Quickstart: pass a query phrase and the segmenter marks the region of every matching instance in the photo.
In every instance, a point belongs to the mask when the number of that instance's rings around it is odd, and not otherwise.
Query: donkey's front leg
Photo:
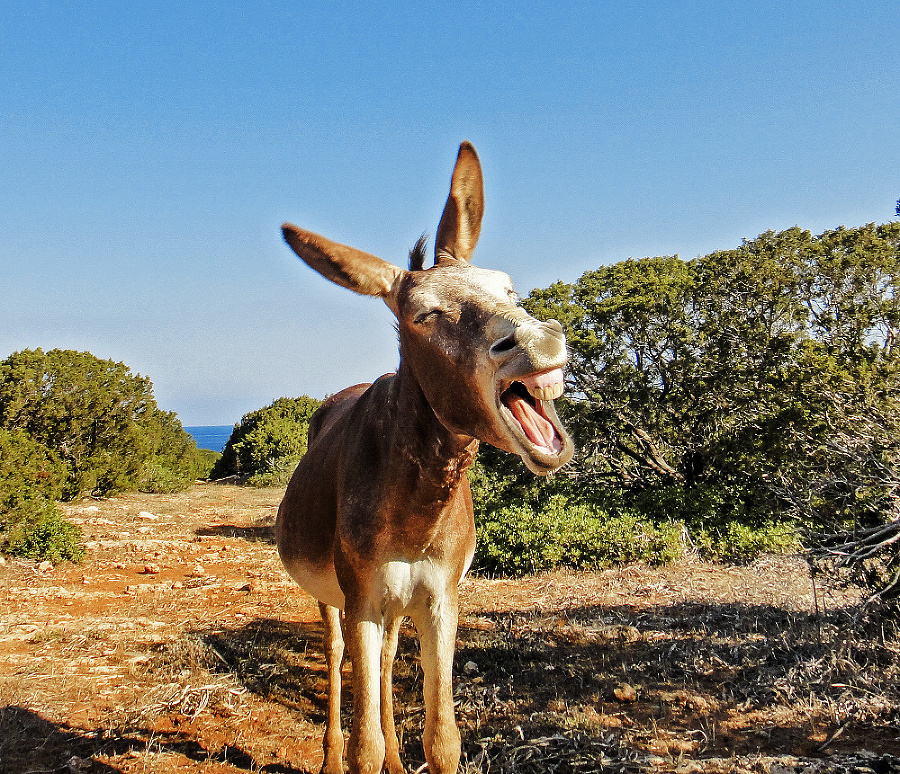
[[[348,597],[344,615],[344,631],[352,666],[353,714],[347,753],[347,761],[350,774],[379,774],[382,770],[385,754],[385,743],[381,725],[380,708],[380,677],[381,655],[384,630],[381,614],[363,601],[352,601]]]
[[[340,709],[341,697],[341,668],[344,651],[344,642],[341,629],[340,611],[336,608],[319,603],[319,609],[324,625],[323,647],[326,660],[329,682],[327,719],[323,745],[324,755],[322,774],[343,774],[343,754],[344,740],[341,725]]]
[[[400,625],[403,620],[403,616],[397,616],[387,622],[381,656],[381,714],[382,728],[385,739],[385,768],[389,774],[401,774],[405,771],[400,758],[399,745],[395,727],[393,699],[393,665],[397,648]]]
[[[456,774],[461,750],[460,734],[456,724],[453,699],[452,674],[458,618],[458,601],[456,588],[454,586],[443,595],[432,599],[429,609],[415,619],[421,645],[421,659],[424,676],[423,692],[426,709],[426,719],[423,740],[424,751],[430,774]]]

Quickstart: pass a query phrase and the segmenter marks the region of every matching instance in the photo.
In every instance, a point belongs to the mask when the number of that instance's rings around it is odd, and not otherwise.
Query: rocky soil
[[[747,567],[724,567],[690,560],[662,568],[636,566],[589,573],[553,573],[520,580],[473,578],[465,581],[456,665],[457,707],[467,772],[877,772],[900,772],[900,644],[872,633],[860,637],[850,625],[855,599],[814,591],[804,564],[795,558],[769,557]],[[282,572],[270,532],[281,491],[199,484],[179,495],[127,495],[65,506],[66,516],[83,528],[89,551],[84,564],[52,566],[16,560],[0,563],[0,773],[52,772],[315,772],[319,769],[325,689],[317,606]],[[398,721],[409,771],[420,769],[423,710],[414,632],[404,629],[396,672]]]

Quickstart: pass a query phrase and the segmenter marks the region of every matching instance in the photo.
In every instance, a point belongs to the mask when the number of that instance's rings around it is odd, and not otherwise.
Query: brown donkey
[[[434,267],[424,269],[424,239],[411,252],[409,272],[366,253],[287,224],[282,233],[300,258],[328,279],[355,292],[383,298],[398,320],[400,361],[397,373],[343,391],[328,399],[310,421],[309,446],[288,487],[277,516],[277,544],[282,561],[294,580],[320,602],[330,683],[323,772],[341,773],[344,742],[340,724],[341,663],[346,639],[353,675],[353,714],[347,754],[350,772],[402,772],[392,701],[392,667],[401,619],[410,616],[420,637],[426,711],[423,747],[431,774],[456,774],[461,743],[453,709],[452,666],[458,617],[458,584],[471,564],[475,543],[472,501],[466,474],[481,441],[519,455],[530,470],[541,475],[554,471],[571,459],[574,446],[558,420],[552,401],[563,393],[562,367],[568,359],[561,325],[537,321],[519,307],[508,275],[468,264],[480,232],[483,204],[482,170],[473,147],[467,142],[460,147],[448,199],[437,232]]]

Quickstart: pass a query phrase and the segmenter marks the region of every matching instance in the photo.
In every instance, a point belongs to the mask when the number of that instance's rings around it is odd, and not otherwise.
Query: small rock
[[[479,670],[478,666],[475,662],[470,660],[464,666],[464,672],[469,675],[477,673]]]
[[[77,774],[77,772],[81,772],[86,770],[91,767],[91,761],[82,758],[78,756],[73,756],[67,761],[65,769],[72,774]]]
[[[48,572],[54,569],[52,562],[46,560],[42,561],[37,567],[38,572]]]
[[[637,698],[637,691],[631,684],[621,684],[615,688],[613,692],[616,699],[621,702],[626,703],[636,702]]]
[[[83,514],[94,514],[99,513],[100,509],[96,505],[92,505],[82,509]]]
[[[149,534],[153,533],[153,528],[148,526],[141,526],[143,527],[139,527],[137,531],[141,534]]]
[[[140,511],[137,516],[137,518],[147,520],[155,521],[159,519],[158,516],[148,511]]]
[[[144,574],[157,574],[161,572],[161,566],[157,564],[145,564],[143,571]]]
[[[189,575],[191,577],[202,577],[206,575],[206,572],[203,566],[198,563],[191,568]]]

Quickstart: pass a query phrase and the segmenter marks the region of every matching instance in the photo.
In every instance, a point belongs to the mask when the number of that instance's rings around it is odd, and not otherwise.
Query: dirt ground
[[[805,564],[795,558],[769,557],[747,567],[728,567],[687,560],[664,568],[634,566],[590,573],[551,573],[520,580],[473,578],[465,580],[455,670],[457,705],[466,772],[876,772],[900,772],[900,643],[875,636],[850,636],[854,599],[814,592]],[[84,530],[89,550],[84,564],[52,567],[13,559],[0,564],[0,773],[51,772],[269,772],[284,774],[319,771],[325,689],[317,605],[282,572],[270,531],[281,492],[200,483],[179,495],[128,495],[67,505],[64,512]],[[403,632],[396,671],[398,723],[409,771],[421,767],[422,686],[413,630]]]

